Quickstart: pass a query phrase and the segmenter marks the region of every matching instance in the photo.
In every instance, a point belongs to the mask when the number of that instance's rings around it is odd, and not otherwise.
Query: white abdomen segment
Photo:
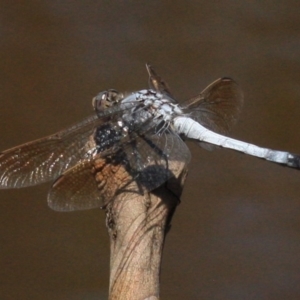
[[[273,150],[266,148],[264,148],[251,144],[237,140],[218,134],[206,128],[197,122],[192,119],[188,117],[183,117],[179,116],[173,119],[173,124],[176,130],[179,134],[183,134],[187,138],[209,143],[215,145],[234,150],[242,152],[249,155],[265,159],[276,163],[285,164],[290,167],[300,168],[300,157],[297,155],[282,151]]]

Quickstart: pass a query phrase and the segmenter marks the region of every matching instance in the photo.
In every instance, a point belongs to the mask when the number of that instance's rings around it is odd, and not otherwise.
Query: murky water
[[[300,153],[300,21],[297,1],[255,1],[249,2],[225,1],[221,3],[192,1],[111,2],[99,1],[29,1],[24,2],[2,1],[0,15],[0,100],[0,148],[4,149],[54,132],[79,120],[92,113],[91,98],[100,91],[109,88],[130,91],[148,87],[144,64],[149,61],[167,81],[178,98],[185,99],[195,95],[214,79],[223,76],[233,77],[243,88],[245,95],[244,110],[232,136],[260,145]],[[173,219],[173,227],[167,238],[162,271],[161,299],[245,299],[290,299],[300,299],[300,209],[299,172],[226,150],[206,151],[191,144],[193,159],[181,203]],[[97,210],[72,213],[56,213],[47,208],[46,194],[50,184],[34,188],[0,191],[0,299],[107,299],[109,247],[105,226],[104,213]]]

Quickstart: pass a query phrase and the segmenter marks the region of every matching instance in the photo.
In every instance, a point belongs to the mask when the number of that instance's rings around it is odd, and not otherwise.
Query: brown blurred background
[[[99,92],[108,88],[131,91],[147,87],[146,62],[150,62],[169,84],[178,99],[186,99],[193,96],[218,77],[231,76],[242,86],[245,94],[245,105],[239,122],[230,136],[263,146],[300,153],[300,1],[119,1],[39,0],[17,1],[2,0],[0,14],[0,148],[5,149],[55,132],[78,121],[92,113],[91,98]],[[226,150],[207,151],[189,143],[193,157],[181,204],[174,217],[166,242],[162,268],[161,299],[266,300],[300,299],[300,172]],[[47,207],[46,198],[50,184],[18,190],[0,190],[0,299],[57,299],[106,299],[108,290],[109,250],[104,213],[99,210],[65,213],[54,212]]]

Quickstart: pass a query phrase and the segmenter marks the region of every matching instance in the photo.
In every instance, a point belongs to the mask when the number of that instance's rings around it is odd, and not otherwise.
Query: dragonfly
[[[150,192],[164,184],[178,171],[172,162],[177,162],[182,166],[186,166],[192,157],[185,141],[190,140],[197,141],[204,149],[211,149],[216,146],[234,150],[293,168],[300,169],[300,156],[292,153],[264,148],[225,136],[237,120],[243,104],[243,93],[238,84],[230,78],[220,78],[209,85],[198,95],[180,103],[173,96],[167,83],[156,73],[151,65],[146,64],[149,80],[149,88],[131,93],[125,94],[113,89],[103,91],[93,98],[94,114],[66,129],[52,135],[3,151],[0,155],[0,188],[18,188],[36,185],[50,181],[54,181],[48,195],[48,205],[53,209],[59,211],[70,211],[97,208],[110,201],[120,193],[127,191],[134,182],[134,192],[142,194]]]

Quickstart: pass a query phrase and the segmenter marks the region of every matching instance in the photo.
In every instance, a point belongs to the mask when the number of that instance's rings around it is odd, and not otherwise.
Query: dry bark
[[[109,233],[111,246],[109,299],[136,300],[147,299],[152,300],[159,299],[159,290],[160,272],[162,252],[166,233],[169,229],[172,216],[178,204],[187,172],[183,163],[175,162],[171,169],[174,170],[174,177],[168,181],[165,185],[148,194],[142,195],[136,192],[130,192],[129,190],[137,190],[133,183],[127,192],[122,193],[113,200],[108,203],[106,207],[107,219],[107,225]],[[120,170],[120,173],[116,172],[114,177],[124,182],[125,173]]]

